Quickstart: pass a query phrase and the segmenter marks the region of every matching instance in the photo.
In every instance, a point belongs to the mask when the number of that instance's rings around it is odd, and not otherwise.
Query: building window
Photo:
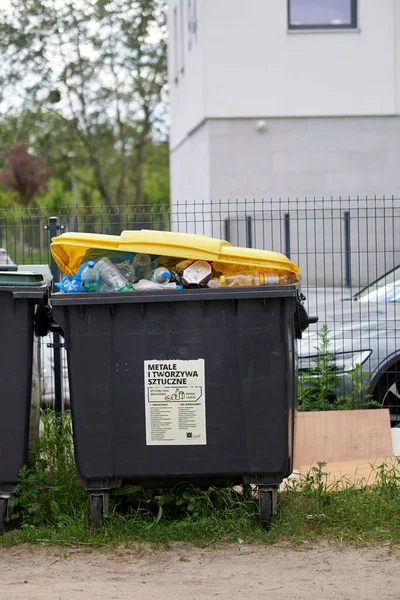
[[[288,0],[288,26],[290,30],[336,29],[352,29],[357,28],[357,0]]]

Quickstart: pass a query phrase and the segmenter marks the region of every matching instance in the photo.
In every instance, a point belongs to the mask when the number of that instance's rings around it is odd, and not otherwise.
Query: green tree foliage
[[[0,48],[2,56],[0,67],[0,90],[3,107],[12,110],[0,127],[1,149],[26,139],[52,169],[52,176],[62,179],[76,201],[76,188],[82,201],[99,201],[112,210],[115,205],[168,201],[168,154],[166,150],[166,130],[164,117],[165,89],[167,79],[164,0],[85,0],[60,2],[56,0],[12,0],[12,11],[0,11]],[[151,166],[157,164],[158,180]]]

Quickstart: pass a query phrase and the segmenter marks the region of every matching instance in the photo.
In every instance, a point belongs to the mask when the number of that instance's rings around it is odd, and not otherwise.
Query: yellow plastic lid
[[[86,251],[93,249],[108,251],[120,251],[136,253],[145,253],[157,256],[161,255],[185,259],[201,260],[224,263],[234,265],[253,266],[259,269],[282,271],[292,273],[299,282],[301,278],[299,267],[293,263],[284,255],[276,252],[232,246],[229,242],[199,234],[193,234],[148,230],[123,231],[120,236],[97,234],[73,233],[65,233],[52,239],[51,251],[55,261],[63,273],[71,276],[77,272]]]

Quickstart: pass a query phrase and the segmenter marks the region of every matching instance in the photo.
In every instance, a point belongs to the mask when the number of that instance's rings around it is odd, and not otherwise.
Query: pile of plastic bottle
[[[202,260],[186,260],[170,257],[155,257],[148,254],[98,250],[89,250],[85,255],[75,276],[65,276],[61,283],[54,284],[63,293],[102,292],[122,292],[164,290],[178,290],[190,288],[205,288],[242,287],[289,284],[297,281],[296,276],[291,273],[279,273],[275,271],[261,272],[254,267],[235,265],[225,263],[209,262]]]

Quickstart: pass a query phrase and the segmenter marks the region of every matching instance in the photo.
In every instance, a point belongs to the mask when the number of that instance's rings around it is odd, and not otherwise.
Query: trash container
[[[91,492],[91,522],[94,526],[108,512],[108,490],[133,481],[145,487],[172,486],[180,482],[221,486],[243,483],[256,485],[259,490],[261,522],[269,527],[276,502],[278,485],[292,472],[297,385],[296,339],[308,324],[297,284],[255,287],[158,291],[52,294],[51,301],[54,322],[61,328],[67,353],[72,418],[77,470],[84,487]],[[189,253],[188,246],[197,245],[191,256],[235,260],[274,260],[272,253],[224,246],[222,242],[201,236],[173,239],[172,248],[160,247],[164,234],[133,232],[130,238],[135,251],[183,257]],[[64,234],[53,240],[52,254],[67,273],[66,261],[70,256],[74,262],[73,274],[90,242],[81,234]],[[112,236],[96,237],[94,246],[106,249]],[[292,263],[278,254],[276,259],[286,268]],[[148,234],[148,244],[136,244],[135,240],[145,240]],[[121,245],[125,252],[133,247]]]
[[[0,521],[0,533],[5,530],[8,519],[8,501],[18,481],[19,470],[27,462],[31,396],[34,323],[35,306],[46,304],[48,296],[48,283],[40,273],[22,272],[9,269],[3,270],[0,266],[0,327],[1,333],[0,356]]]

